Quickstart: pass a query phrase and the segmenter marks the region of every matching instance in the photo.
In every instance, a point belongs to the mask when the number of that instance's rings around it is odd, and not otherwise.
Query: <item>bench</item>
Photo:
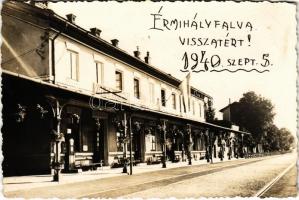
[[[95,170],[98,168],[96,167],[101,167],[102,171],[103,169],[103,161],[101,160],[100,162],[96,162],[84,163],[75,164],[75,168],[78,169],[82,169],[84,171],[91,170]],[[79,161],[87,161],[82,159],[80,160],[76,160]]]
[[[162,156],[154,156],[156,157],[151,157],[147,159],[147,165],[158,164],[160,164],[162,161]]]
[[[112,163],[111,164],[111,168],[116,168],[123,167],[125,163],[125,159],[116,157],[114,157],[114,159]],[[139,160],[135,160],[132,156],[132,162],[133,166],[136,166],[142,162]],[[128,166],[130,163],[130,159],[128,158],[126,158],[126,162]]]

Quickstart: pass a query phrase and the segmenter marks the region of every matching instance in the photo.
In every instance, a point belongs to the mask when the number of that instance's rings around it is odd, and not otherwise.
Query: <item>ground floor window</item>
[[[117,147],[117,151],[119,152],[123,152],[123,147],[122,138],[122,134],[120,132],[116,132],[116,139],[117,145],[116,143]]]
[[[148,134],[150,135],[146,135],[145,141],[146,145],[146,151],[156,151],[157,142],[156,141],[156,136],[154,135]]]

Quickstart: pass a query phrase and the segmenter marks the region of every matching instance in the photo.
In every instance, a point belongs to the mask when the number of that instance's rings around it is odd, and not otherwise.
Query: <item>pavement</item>
[[[4,196],[10,197],[37,198],[35,197],[46,198],[52,197],[67,198],[94,197],[114,197],[125,196],[141,190],[148,190],[152,188],[163,187],[173,183],[191,179],[198,176],[202,176],[224,170],[271,158],[276,156],[267,157],[244,159],[233,159],[229,161],[221,162],[218,159],[214,160],[214,164],[211,165],[204,160],[192,162],[192,166],[189,166],[187,162],[171,163],[167,163],[167,168],[162,168],[161,164],[155,165],[148,165],[142,164],[133,167],[133,175],[131,176],[122,173],[122,168],[112,169],[108,167],[95,171],[84,172],[77,174],[62,174],[60,183],[52,182],[52,175],[8,177],[3,179],[4,187]]]
[[[4,196],[9,197],[36,198],[36,197],[45,198],[55,197],[62,198],[69,198],[92,197],[94,195],[104,197],[117,197],[143,189],[144,190],[161,185],[168,184],[169,181],[176,181],[181,178],[185,179],[191,178],[190,176],[206,174],[211,172],[214,170],[223,170],[225,166],[230,167],[233,165],[237,165],[249,162],[255,162],[260,159],[266,159],[264,158],[257,158],[253,159],[242,159],[223,162],[215,161],[214,164],[207,164],[204,160],[197,162],[193,162],[193,166],[188,166],[187,162],[177,163],[168,163],[167,168],[161,168],[161,165],[152,165],[148,166],[144,165],[134,167],[134,175],[131,176],[121,173],[122,169],[103,169],[103,171],[91,172],[87,172],[80,174],[73,175],[63,174],[61,183],[51,182],[51,176],[38,176],[15,177],[15,184],[6,180],[4,182]],[[27,182],[19,182],[26,178],[31,181]],[[42,177],[43,177],[45,182],[38,182]],[[37,182],[32,183],[35,179]]]
[[[51,174],[43,175],[15,176],[11,177],[3,177],[3,185],[4,193],[14,191],[34,188],[50,186],[54,186],[71,183],[89,181],[118,176],[127,176],[127,174],[122,173],[122,168],[110,168],[110,166],[105,166],[93,171],[86,171],[79,173],[61,173],[60,179],[59,183],[52,181],[53,177]],[[148,165],[144,163],[140,163],[139,165],[133,167],[133,174],[136,174],[155,171],[188,166],[188,162],[179,162],[177,163],[167,162],[167,168],[162,168],[162,164]],[[192,165],[201,165],[208,164],[205,159],[198,161],[192,161]],[[213,162],[216,163],[221,162],[220,159],[214,159]],[[228,161],[238,160],[234,158]],[[129,165],[128,170],[129,172]]]

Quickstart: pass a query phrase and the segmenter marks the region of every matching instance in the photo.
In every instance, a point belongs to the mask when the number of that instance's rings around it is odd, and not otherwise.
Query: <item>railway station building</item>
[[[190,164],[195,160],[217,157],[220,151],[225,152],[223,157],[227,157],[229,149],[242,149],[242,139],[247,133],[234,129],[206,122],[205,113],[208,105],[213,103],[213,98],[196,87],[189,84],[189,75],[182,81],[151,65],[149,52],[141,59],[138,48],[132,55],[119,48],[117,39],[106,41],[101,38],[101,30],[97,28],[86,30],[76,24],[76,17],[72,13],[63,18],[51,10],[27,3],[10,1],[3,4],[2,13],[2,81],[3,125],[2,129],[4,158],[3,165],[4,176],[50,173],[54,169],[59,168],[66,172],[74,172],[79,169],[92,167],[99,163],[111,165],[127,158],[131,154],[135,163],[144,163],[153,164],[167,161],[178,162],[186,161]]]

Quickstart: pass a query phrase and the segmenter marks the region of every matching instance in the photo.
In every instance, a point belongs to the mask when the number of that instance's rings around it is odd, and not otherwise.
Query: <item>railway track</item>
[[[263,197],[264,194],[271,189],[274,184],[276,183],[292,169],[296,164],[296,162],[295,162],[290,165],[283,171],[278,175],[262,188],[252,197]]]
[[[73,183],[56,186],[36,188],[8,192],[4,195],[7,197],[21,197],[26,198],[39,197],[48,198],[53,196],[53,194],[60,198],[92,198],[96,197],[107,198],[115,198],[123,196],[128,196],[137,192],[145,192],[152,189],[159,188],[163,189],[164,188],[180,185],[184,186],[184,182],[190,180],[195,180],[204,179],[205,175],[214,174],[219,177],[229,177],[223,175],[227,169],[232,173],[235,167],[238,175],[245,169],[247,165],[254,169],[254,166],[260,166],[259,162],[265,162],[269,164],[275,163],[270,159],[279,159],[280,156],[269,156],[260,158],[240,160],[228,162],[218,163],[211,165],[207,164],[182,167],[169,169],[162,171],[144,172],[146,173],[135,174],[132,176],[120,176],[84,182]],[[252,186],[245,195],[248,196],[262,197],[267,191],[272,192],[271,187],[279,185],[280,184],[274,184],[281,179],[285,180],[284,176],[296,163],[292,163],[289,167],[288,165],[292,162],[288,162],[278,169],[275,174],[281,173],[272,180],[273,174],[267,180],[271,180],[268,184],[261,189],[255,194],[254,193],[262,186],[255,185],[255,181],[248,176],[246,177],[251,180]],[[231,184],[238,189],[240,186]],[[191,184],[195,184],[199,182],[191,182]],[[244,186],[244,193],[247,189]],[[214,181],[221,181],[221,178],[219,179]],[[223,179],[225,184],[227,179]],[[265,185],[265,181],[260,181]],[[238,168],[242,166],[242,170]],[[253,166],[248,164],[255,164]],[[267,169],[267,167],[260,172]],[[238,181],[239,177],[235,180]],[[211,181],[210,184],[214,184]],[[237,195],[239,194],[231,193]]]
[[[184,181],[190,179],[222,171],[229,169],[243,166],[254,163],[263,161],[263,160],[268,159],[270,158],[261,158],[263,159],[253,160],[248,160],[223,166],[216,167],[211,169],[208,169],[201,171],[191,173],[183,174],[152,181],[142,183],[138,183],[138,184],[120,188],[115,188],[104,191],[99,191],[88,194],[80,195],[81,196],[76,196],[76,198],[93,198],[97,197],[106,198],[115,198],[136,192],[150,189],[156,187],[161,187]]]

